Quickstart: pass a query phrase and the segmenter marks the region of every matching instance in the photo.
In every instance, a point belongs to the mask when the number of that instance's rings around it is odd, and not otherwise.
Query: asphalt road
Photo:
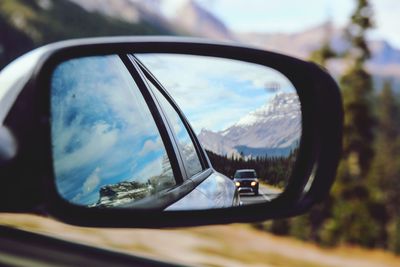
[[[240,199],[242,203],[242,205],[247,205],[265,202],[270,201],[278,196],[280,193],[277,189],[266,186],[267,185],[260,184],[259,187],[259,194],[260,195],[256,196],[252,193],[241,193],[240,195]]]

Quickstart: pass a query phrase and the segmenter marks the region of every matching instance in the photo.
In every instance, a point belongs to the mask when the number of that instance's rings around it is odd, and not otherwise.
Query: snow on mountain
[[[235,124],[222,131],[216,132],[204,129],[199,133],[198,138],[205,148],[221,155],[237,155],[242,153],[246,156],[265,156],[266,154],[270,156],[286,156],[298,145],[301,134],[301,115],[300,104],[296,93],[285,93],[277,95],[267,103],[261,107],[239,119]]]

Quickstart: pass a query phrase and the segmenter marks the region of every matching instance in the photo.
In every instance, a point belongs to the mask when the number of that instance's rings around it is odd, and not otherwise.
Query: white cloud
[[[140,92],[118,56],[108,56],[79,59],[69,61],[59,67],[54,76],[52,94],[52,136],[54,164],[58,189],[63,197],[78,203],[92,203],[97,200],[98,194],[95,189],[103,185],[127,180],[134,178],[146,179],[161,168],[161,162],[158,158],[152,168],[147,170],[141,177],[138,173],[146,166],[145,157],[149,152],[159,150],[152,156],[156,157],[163,148],[158,131],[152,116]]]
[[[99,175],[100,169],[98,166],[86,179],[82,187],[79,191],[79,193],[74,196],[71,201],[74,203],[79,204],[84,204],[88,201],[83,199],[87,197],[96,189],[96,188],[100,183],[101,179]]]
[[[87,130],[81,127],[60,128],[59,131],[53,134],[61,137],[60,144],[56,142],[60,139],[55,139],[54,147],[58,148],[58,154],[55,154],[55,163],[54,163],[57,173],[64,173],[73,169],[77,169],[93,162],[104,156],[107,152],[113,148],[114,144],[116,144],[118,136],[118,130],[110,128],[109,125],[103,123],[99,123]],[[73,138],[78,138],[80,138],[81,146],[72,152],[65,152],[65,149],[62,149],[65,144],[69,144],[74,142]],[[66,134],[69,139],[64,136],[62,132],[64,129],[67,133]]]
[[[52,125],[53,151],[55,161],[56,173],[61,174],[85,166],[105,156],[118,153],[121,161],[132,156],[132,147],[136,146],[142,142],[143,138],[148,138],[152,136],[157,136],[157,129],[145,102],[131,77],[117,56],[97,57],[69,61],[59,67],[60,75],[54,82],[62,88],[66,88],[58,98],[53,97]],[[73,87],[67,82],[72,76],[74,80]],[[120,146],[120,142],[125,142],[125,146]],[[115,160],[110,157],[110,161]],[[123,152],[127,155],[122,156]],[[107,164],[108,160],[103,163]]]
[[[287,78],[275,70],[255,64],[226,59],[198,56],[194,56],[159,54],[136,55],[151,71],[170,93],[198,133],[203,127],[212,130],[221,130],[228,125],[234,123],[245,114],[256,109],[265,103],[273,93],[278,93],[278,91],[265,90],[273,83],[278,84],[280,89],[295,90]]]
[[[138,172],[136,176],[133,177],[133,179],[145,181],[149,180],[148,179],[148,178],[159,175],[162,173],[162,165],[163,157],[158,157],[157,159],[148,162],[146,166],[145,164],[142,169]]]
[[[376,28],[373,33],[378,37],[387,39],[394,45],[398,48],[400,48],[400,36],[398,28],[399,22],[400,1],[396,0],[376,0],[372,2],[372,4],[375,12],[374,16],[376,24]]]
[[[87,178],[83,185],[82,191],[86,194],[88,194],[94,191],[96,187],[100,184],[100,181],[101,179],[99,175],[100,171],[100,169],[98,166]]]
[[[148,154],[149,153],[153,152],[158,151],[163,148],[163,143],[162,145],[161,138],[159,137],[155,140],[146,140],[143,146],[141,151],[137,154],[139,154],[139,156],[144,156]]]

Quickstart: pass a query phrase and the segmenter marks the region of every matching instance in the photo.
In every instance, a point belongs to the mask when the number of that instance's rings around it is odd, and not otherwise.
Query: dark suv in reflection
[[[233,180],[237,188],[239,193],[244,192],[252,192],[255,194],[253,195],[258,195],[259,191],[259,182],[257,176],[257,175],[254,169],[241,169],[236,171],[234,175],[234,180]]]

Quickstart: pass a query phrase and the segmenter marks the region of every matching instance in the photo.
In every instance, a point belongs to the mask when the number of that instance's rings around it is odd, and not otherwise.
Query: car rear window
[[[236,178],[256,178],[256,173],[253,171],[244,171],[242,172],[236,172],[234,176]]]

